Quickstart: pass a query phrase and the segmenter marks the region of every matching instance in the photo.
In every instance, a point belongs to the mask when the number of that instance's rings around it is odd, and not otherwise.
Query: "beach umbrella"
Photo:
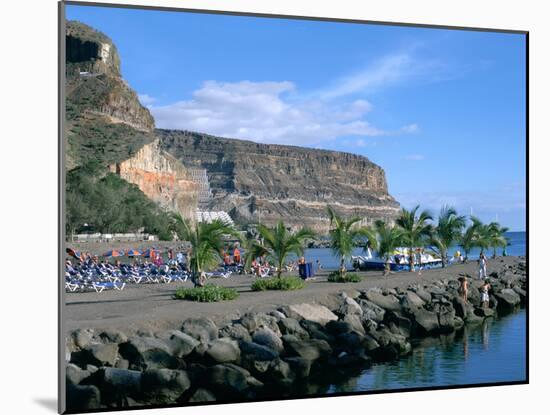
[[[81,258],[81,254],[80,252],[75,250],[71,248],[66,248],[66,253],[75,258],[80,260]]]
[[[158,250],[154,249],[146,249],[148,250],[144,251],[142,255],[146,258],[149,258],[153,256],[157,256],[161,253]]]
[[[124,250],[111,250],[103,254],[104,257],[120,257],[125,255],[125,254]]]
[[[134,249],[131,249],[127,251],[127,256],[131,257],[140,256],[142,255],[142,252],[138,250]]]

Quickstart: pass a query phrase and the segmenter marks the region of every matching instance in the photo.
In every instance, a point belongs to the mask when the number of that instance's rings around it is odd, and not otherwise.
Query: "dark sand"
[[[259,311],[277,306],[307,302],[323,302],[329,295],[344,291],[361,290],[377,287],[381,288],[406,287],[411,284],[426,283],[443,279],[457,279],[460,273],[466,273],[472,276],[474,285],[480,285],[477,281],[477,261],[471,261],[466,264],[454,265],[446,268],[422,271],[421,277],[417,273],[403,272],[396,273],[384,278],[380,272],[360,272],[364,280],[359,283],[332,283],[325,280],[328,272],[324,272],[308,283],[304,289],[295,291],[276,291],[254,292],[249,289],[255,277],[249,276],[233,275],[228,279],[212,279],[208,282],[237,289],[241,295],[236,300],[213,303],[201,303],[172,299],[175,290],[180,287],[192,287],[192,282],[163,284],[128,284],[123,291],[105,291],[101,293],[67,293],[65,311],[67,330],[79,328],[118,328],[130,332],[142,329],[158,330],[162,329],[179,328],[183,320],[190,317],[206,316],[218,322],[227,319],[235,318],[249,311]],[[501,270],[504,265],[516,263],[525,259],[516,257],[500,257],[496,259],[489,259],[488,273]]]

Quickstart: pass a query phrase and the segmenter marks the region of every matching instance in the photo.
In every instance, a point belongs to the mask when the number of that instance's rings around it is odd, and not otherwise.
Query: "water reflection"
[[[525,380],[525,311],[520,312],[500,319],[488,319],[475,327],[467,326],[460,332],[442,336],[427,338],[415,343],[413,351],[410,355],[395,362],[375,365],[354,376],[350,376],[340,381],[333,379],[326,392],[330,393],[437,386],[514,381]]]

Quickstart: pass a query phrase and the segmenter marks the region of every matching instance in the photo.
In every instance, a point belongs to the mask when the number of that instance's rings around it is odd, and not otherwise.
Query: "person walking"
[[[480,254],[478,262],[479,266],[479,279],[482,280],[487,278],[487,258],[483,252]]]

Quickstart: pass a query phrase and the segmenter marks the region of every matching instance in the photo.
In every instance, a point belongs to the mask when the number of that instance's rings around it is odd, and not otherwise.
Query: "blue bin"
[[[305,264],[299,264],[299,276],[303,279],[305,279],[310,278],[314,276],[314,272],[313,263],[307,263]]]

